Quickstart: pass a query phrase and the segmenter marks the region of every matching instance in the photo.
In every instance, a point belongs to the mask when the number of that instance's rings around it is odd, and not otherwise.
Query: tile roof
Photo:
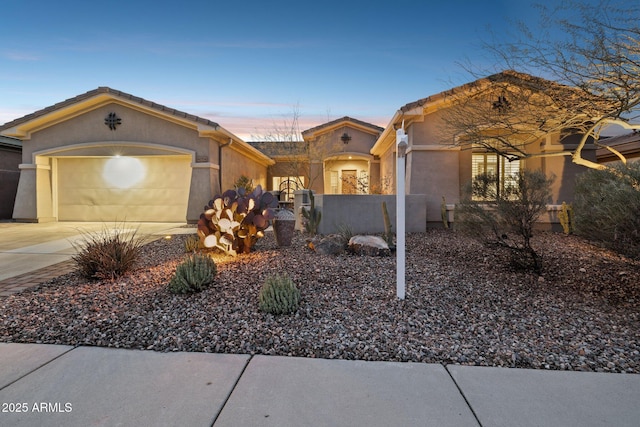
[[[478,86],[485,82],[493,83],[498,82],[509,82],[520,85],[525,84],[530,86],[541,86],[548,85],[551,81],[513,70],[507,70],[485,77],[464,84],[429,96],[404,105],[400,109],[401,112],[407,112],[417,107],[420,107],[427,103],[439,100],[458,93],[463,92]]]
[[[332,121],[331,121],[309,129],[302,131],[302,135],[304,135],[316,132],[325,128],[329,128],[337,124],[344,122],[350,122],[360,126],[366,127],[378,132],[381,132],[385,129],[379,126],[346,116]]]
[[[17,150],[22,148],[22,141],[21,141],[17,139],[0,135],[0,146],[2,147],[6,147],[8,148]]]
[[[218,128],[219,124],[204,118],[193,115],[159,104],[147,100],[130,94],[107,87],[98,87],[98,88],[68,99],[9,122],[5,123],[4,125],[0,126],[0,130],[7,129],[21,124],[45,115],[52,112],[74,104],[101,94],[111,94],[117,97],[172,115],[195,122]]]

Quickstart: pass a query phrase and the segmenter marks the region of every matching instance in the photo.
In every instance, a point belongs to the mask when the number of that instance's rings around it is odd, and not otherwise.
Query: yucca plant
[[[168,285],[169,291],[173,293],[180,294],[199,292],[207,287],[214,281],[217,270],[216,265],[212,258],[205,254],[195,253],[188,256],[182,263],[177,266],[175,273]]]
[[[288,314],[296,311],[298,307],[300,299],[300,292],[291,278],[286,275],[276,275],[267,276],[264,284],[261,289],[259,295],[259,307],[261,311],[277,315],[280,314]]]

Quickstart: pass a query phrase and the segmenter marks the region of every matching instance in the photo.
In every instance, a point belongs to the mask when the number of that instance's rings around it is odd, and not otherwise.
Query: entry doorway
[[[357,194],[357,170],[342,170],[342,194]]]

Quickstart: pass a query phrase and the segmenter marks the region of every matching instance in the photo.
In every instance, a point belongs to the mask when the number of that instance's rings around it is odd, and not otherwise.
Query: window
[[[338,172],[336,171],[330,171],[330,176],[331,194],[338,194],[338,183],[339,185],[338,178]]]
[[[473,179],[482,174],[491,174],[496,176],[498,185],[497,194],[500,194],[500,191],[513,180],[513,175],[519,173],[520,167],[520,160],[509,161],[503,157],[493,153],[472,153],[472,179]],[[478,197],[474,197],[474,199],[479,199]]]

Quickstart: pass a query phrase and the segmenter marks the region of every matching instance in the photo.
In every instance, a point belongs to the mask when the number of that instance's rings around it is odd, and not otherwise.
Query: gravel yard
[[[307,357],[420,362],[565,370],[640,373],[640,262],[628,260],[594,246],[577,237],[544,232],[534,238],[533,245],[543,256],[543,276],[514,271],[477,243],[443,229],[407,235],[407,299],[401,302],[395,298],[395,257],[364,257],[346,254],[334,256],[316,254],[306,247],[304,236],[297,234],[291,247],[278,249],[271,233],[257,243],[255,252],[233,258],[217,254],[218,281],[205,292],[186,296],[169,294],[166,286],[184,254],[184,235],[146,244],[143,259],[136,271],[114,282],[104,281],[88,283],[73,272],[0,301],[0,342],[28,342],[102,346],[161,351],[184,351],[282,355]],[[258,292],[267,274],[286,271],[301,289],[302,301],[299,310],[293,315],[273,316],[258,311]]]

